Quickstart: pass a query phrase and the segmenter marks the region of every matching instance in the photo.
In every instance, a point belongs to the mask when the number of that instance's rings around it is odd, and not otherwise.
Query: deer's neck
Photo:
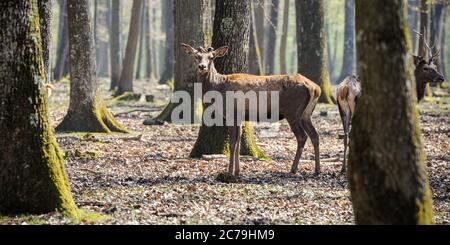
[[[426,85],[427,84],[425,80],[416,74],[415,73],[416,81],[416,90],[418,101],[420,101],[425,97]]]
[[[226,79],[226,78],[223,74],[218,73],[213,64],[212,63],[209,73],[205,74],[198,74],[198,81],[202,83],[203,93],[206,93],[206,91],[213,90],[218,90],[221,84],[225,83]]]

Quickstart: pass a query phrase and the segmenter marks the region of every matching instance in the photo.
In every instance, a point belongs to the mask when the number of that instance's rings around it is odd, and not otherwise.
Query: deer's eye
[[[429,71],[431,69],[424,67],[423,70],[425,71]]]

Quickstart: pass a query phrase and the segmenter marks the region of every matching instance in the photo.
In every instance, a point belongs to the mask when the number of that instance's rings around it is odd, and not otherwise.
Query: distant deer
[[[197,67],[198,81],[202,83],[204,91],[214,90],[220,92],[224,99],[227,91],[241,91],[245,93],[249,91],[264,91],[269,92],[274,91],[279,92],[279,120],[286,118],[297,140],[297,149],[295,158],[291,168],[291,173],[296,173],[298,170],[299,161],[308,136],[311,138],[315,153],[315,174],[320,174],[319,143],[319,136],[311,121],[311,117],[321,93],[321,88],[312,81],[301,75],[283,75],[261,76],[246,74],[235,74],[223,75],[218,73],[214,66],[214,60],[225,55],[229,51],[227,46],[222,47],[215,50],[211,48],[207,49],[200,47],[196,49],[186,44],[181,44],[185,51],[193,57]],[[239,158],[241,135],[241,122],[236,122],[232,127],[230,138],[230,158],[228,170],[229,174],[238,177],[240,172]],[[236,106],[236,103],[233,108],[240,113],[244,112],[247,116],[250,110],[255,110],[255,108],[251,109],[247,106]],[[266,110],[270,113],[270,105]],[[228,112],[224,111],[224,115]]]
[[[426,34],[422,34],[416,31],[416,32],[424,41],[424,55],[429,57],[424,57],[417,55],[413,55],[414,59],[415,70],[416,88],[417,97],[419,102],[424,98],[427,83],[433,83],[431,84],[441,83],[445,81],[444,76],[439,72],[435,63],[440,55],[439,51],[433,54],[432,49],[428,44],[426,40],[427,39]]]
[[[344,139],[343,137],[344,145],[344,152],[343,163],[341,171],[343,174],[346,170],[346,162],[348,143],[348,137],[350,130],[351,122],[356,106],[361,95],[361,86],[358,78],[355,74],[346,78],[339,86],[337,90],[337,99],[339,111],[343,126],[344,132]]]

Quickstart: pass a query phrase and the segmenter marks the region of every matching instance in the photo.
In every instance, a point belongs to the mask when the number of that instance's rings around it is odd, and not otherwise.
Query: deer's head
[[[437,67],[435,63],[437,58],[435,53],[435,55],[428,59],[425,58],[420,56],[413,56],[414,58],[415,72],[416,79],[418,82],[431,83],[433,86],[439,83],[441,83],[445,81],[445,79],[443,75],[439,72]]]
[[[197,68],[197,72],[201,75],[205,75],[208,74],[213,66],[213,62],[216,58],[224,56],[228,51],[228,46],[226,46],[219,48],[215,50],[211,48],[206,49],[202,47],[200,47],[196,49],[187,44],[182,43],[181,45],[187,53],[191,55],[193,58]]]
[[[431,48],[427,41],[426,30],[424,34],[415,31],[423,41],[425,45],[423,47],[423,53],[425,57],[418,55],[413,55],[414,59],[415,71],[416,81],[422,85],[426,83],[431,83],[433,86],[437,84],[445,81],[444,77],[438,70],[436,63],[438,59],[440,52],[438,51],[434,53]]]

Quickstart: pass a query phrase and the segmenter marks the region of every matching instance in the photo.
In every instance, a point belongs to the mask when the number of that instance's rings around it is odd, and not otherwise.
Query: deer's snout
[[[198,66],[200,70],[206,70],[207,66],[206,68],[206,65],[202,64],[198,64],[200,65]]]

